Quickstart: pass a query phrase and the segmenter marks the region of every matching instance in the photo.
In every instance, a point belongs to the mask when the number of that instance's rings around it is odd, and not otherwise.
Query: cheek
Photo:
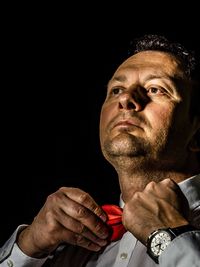
[[[174,109],[172,106],[166,106],[168,107],[162,106],[157,106],[153,108],[149,108],[149,110],[146,110],[146,117],[150,124],[152,129],[152,131],[158,130],[158,131],[162,129],[167,131],[167,130],[170,126],[172,122],[173,113]]]
[[[114,106],[116,105],[105,105],[105,103],[102,107],[100,117],[100,134],[102,135],[106,130],[106,128],[109,123],[113,118],[116,114]]]

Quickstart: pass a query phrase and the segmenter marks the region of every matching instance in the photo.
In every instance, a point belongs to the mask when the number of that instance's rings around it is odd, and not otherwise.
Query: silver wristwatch
[[[157,263],[159,262],[159,257],[162,253],[165,250],[172,240],[181,234],[187,232],[191,231],[196,230],[194,227],[188,224],[188,225],[181,226],[176,228],[172,228],[160,229],[153,231],[148,238],[147,243],[147,252],[152,259]]]

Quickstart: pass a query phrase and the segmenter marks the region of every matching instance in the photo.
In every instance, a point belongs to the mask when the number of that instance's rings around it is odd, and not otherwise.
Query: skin
[[[118,174],[123,199],[125,203],[123,215],[123,222],[126,228],[131,232],[144,244],[152,231],[159,228],[173,227],[188,224],[184,211],[187,207],[186,202],[176,183],[182,181],[199,172],[199,164],[195,154],[190,149],[190,145],[197,130],[200,126],[198,118],[190,118],[190,103],[191,85],[184,73],[181,63],[171,54],[155,51],[145,51],[128,58],[116,71],[108,84],[107,97],[102,107],[100,125],[100,137],[102,150],[105,157],[114,167]]]
[[[97,204],[92,197],[85,192],[77,188],[71,188],[63,187],[49,196],[46,201],[46,202],[32,223],[23,231],[20,234],[17,241],[18,245],[25,254],[37,258],[44,257],[54,250],[55,250],[58,245],[65,242],[71,244],[80,246],[88,249],[92,251],[97,251],[107,244],[106,238],[109,236],[109,230],[105,224],[106,216],[102,209]]]
[[[177,183],[199,172],[200,168],[194,151],[190,149],[190,144],[194,142],[194,136],[200,125],[198,118],[190,118],[190,83],[187,79],[180,62],[170,54],[156,51],[145,51],[132,56],[120,65],[109,82],[107,96],[102,108],[100,122],[100,138],[102,150],[105,157],[117,171],[123,199],[125,203],[123,214],[123,223],[127,229],[135,235],[145,245],[148,236],[154,229],[172,227],[188,224],[188,210],[187,201],[177,185]],[[33,257],[43,257],[51,252],[60,244],[64,242],[77,245],[96,252],[106,245],[109,232],[105,222],[106,216],[101,208],[91,196],[79,189],[63,187],[48,197],[44,205],[32,223],[19,234],[17,243],[24,253]]]

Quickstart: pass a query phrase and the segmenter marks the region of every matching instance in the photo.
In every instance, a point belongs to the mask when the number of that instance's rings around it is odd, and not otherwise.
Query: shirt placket
[[[130,232],[126,232],[120,241],[118,253],[114,263],[113,267],[127,267],[129,263],[130,259],[136,244],[136,239]]]

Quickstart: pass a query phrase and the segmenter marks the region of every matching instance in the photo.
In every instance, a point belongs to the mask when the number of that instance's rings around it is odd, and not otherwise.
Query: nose
[[[137,112],[142,110],[143,108],[143,103],[144,101],[137,90],[134,90],[134,92],[129,92],[127,91],[120,94],[119,99],[119,109],[133,110],[137,111]]]

